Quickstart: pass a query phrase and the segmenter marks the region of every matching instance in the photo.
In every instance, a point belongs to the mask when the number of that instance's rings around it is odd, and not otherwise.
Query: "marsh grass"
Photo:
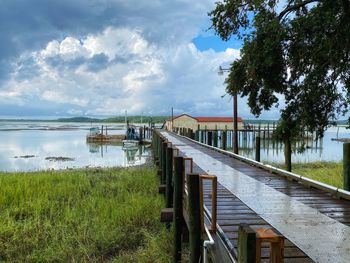
[[[343,164],[340,162],[313,162],[309,163],[292,163],[292,172],[297,174],[302,175],[311,179],[325,183],[336,187],[343,188]],[[284,165],[275,163],[271,164],[276,167],[284,169]]]
[[[170,234],[159,221],[159,214],[164,202],[157,192],[158,182],[153,169],[139,168],[124,169],[120,168],[111,169],[95,169],[60,171],[51,171],[27,173],[0,173],[0,261],[19,262],[102,262],[108,261],[123,262],[166,262],[171,250],[169,239]]]

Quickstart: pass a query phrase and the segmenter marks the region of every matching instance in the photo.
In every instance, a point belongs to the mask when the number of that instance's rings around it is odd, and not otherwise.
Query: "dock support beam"
[[[255,263],[256,261],[256,234],[254,230],[250,228],[247,224],[241,224],[239,225],[238,236],[238,263]]]
[[[344,143],[343,146],[343,174],[344,190],[350,191],[350,143]]]
[[[228,132],[224,131],[222,133],[222,149],[225,150],[226,150],[227,146],[227,133]]]
[[[260,136],[257,136],[256,139],[256,145],[255,149],[256,147],[255,160],[258,162],[260,162]]]
[[[166,182],[166,155],[167,147],[168,143],[165,141],[163,141],[161,145],[162,148],[161,151],[162,158],[160,159],[162,160],[161,165],[162,173],[161,180],[161,184],[165,184]]]
[[[176,263],[181,262],[181,253],[182,247],[181,243],[182,235],[182,229],[184,225],[184,221],[182,212],[183,210],[183,186],[184,166],[184,162],[183,157],[175,157],[174,160],[174,212],[173,216],[174,232],[174,247],[173,262]]]
[[[172,184],[173,176],[173,148],[171,147],[167,147],[166,152],[166,207],[169,208],[173,207],[173,188]]]
[[[216,129],[213,133],[213,145],[214,147],[218,147],[218,132]]]
[[[208,131],[208,140],[207,144],[210,146],[212,146],[212,135],[213,135],[212,131]]]
[[[200,180],[198,174],[188,174],[187,177],[188,199],[188,205],[189,227],[189,231],[190,253],[190,263],[198,263],[200,259],[201,253],[201,232],[200,197],[199,188],[200,190]]]

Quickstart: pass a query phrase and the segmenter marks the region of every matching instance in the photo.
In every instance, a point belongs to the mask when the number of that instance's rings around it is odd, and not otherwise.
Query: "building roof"
[[[182,114],[178,116],[174,116],[174,120],[182,116],[187,116],[198,121],[199,122],[233,122],[233,117],[194,117],[187,114]],[[239,122],[243,122],[242,118],[240,117],[238,117],[237,120]],[[171,121],[171,118],[167,120],[170,121]]]
[[[193,117],[199,122],[233,122],[233,117]],[[237,120],[238,122],[242,122],[242,118],[238,117]]]

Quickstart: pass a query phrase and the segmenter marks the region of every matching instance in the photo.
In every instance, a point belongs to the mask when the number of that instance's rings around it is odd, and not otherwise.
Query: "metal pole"
[[[237,111],[238,111],[237,95],[236,93],[233,97],[233,116],[234,118],[233,123],[234,129],[233,136],[233,150],[235,154],[238,154],[238,115]]]
[[[171,125],[171,131],[173,131],[173,117],[174,119],[173,110],[173,106],[171,109],[172,113],[170,114],[172,114]]]

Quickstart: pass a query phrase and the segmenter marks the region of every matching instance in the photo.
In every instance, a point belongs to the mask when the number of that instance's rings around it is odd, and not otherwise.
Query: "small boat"
[[[122,141],[123,143],[123,147],[131,147],[138,146],[139,144],[139,140],[130,140],[127,139]]]
[[[126,139],[122,141],[123,143],[123,147],[125,147],[138,146],[140,143],[140,137],[136,130],[136,127],[132,125],[128,125],[127,128],[125,137]]]

